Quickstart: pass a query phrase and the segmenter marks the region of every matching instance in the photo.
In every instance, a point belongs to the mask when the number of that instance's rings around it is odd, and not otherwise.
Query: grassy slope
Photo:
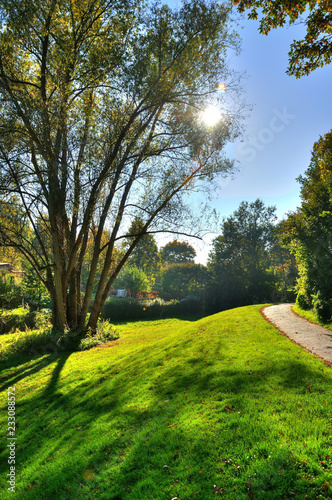
[[[44,499],[172,500],[244,499],[331,498],[331,429],[331,406],[332,400],[331,369],[280,334],[259,315],[259,306],[251,306],[221,313],[195,322],[176,320],[166,320],[120,325],[121,339],[106,347],[54,358],[46,356],[17,365],[2,372],[1,381],[1,406],[5,405],[8,386],[15,385],[17,396],[17,459],[16,494],[4,492],[1,498]],[[1,455],[1,487],[5,487],[8,452],[6,448]],[[1,412],[1,436],[7,438],[6,413]]]

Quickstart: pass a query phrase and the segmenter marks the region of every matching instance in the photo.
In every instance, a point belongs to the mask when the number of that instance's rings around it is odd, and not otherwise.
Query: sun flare
[[[202,113],[202,119],[205,124],[209,126],[213,126],[220,120],[222,115],[221,114],[220,110],[215,106],[212,105],[208,107]]]

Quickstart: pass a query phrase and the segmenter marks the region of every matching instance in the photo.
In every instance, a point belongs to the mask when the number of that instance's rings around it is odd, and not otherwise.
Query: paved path
[[[332,330],[323,327],[309,322],[309,321],[298,316],[292,311],[293,304],[279,304],[264,308],[262,312],[263,316],[277,328],[288,337],[295,342],[305,348],[310,352],[315,354],[324,359],[325,361],[332,362]]]

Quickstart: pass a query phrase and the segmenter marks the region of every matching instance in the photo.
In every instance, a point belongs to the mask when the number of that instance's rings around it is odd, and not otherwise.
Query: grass
[[[41,311],[29,311],[29,309],[21,307],[9,310],[5,309],[0,309],[0,334],[17,332],[18,331],[25,331],[29,328],[40,328],[46,326],[50,323],[51,316],[51,312],[45,309]]]
[[[6,492],[8,448],[1,452],[1,476],[2,498],[39,499],[171,500],[254,499],[331,499],[332,438],[331,433],[331,407],[332,399],[331,368],[283,336],[260,316],[258,305],[223,312],[197,321],[173,319],[117,325],[121,338],[103,347],[87,351],[28,359],[12,357],[1,374],[1,406],[6,408],[8,386],[16,387],[16,493]],[[0,427],[3,439],[7,438],[7,415],[2,411]]]
[[[303,309],[296,303],[293,307],[293,311],[300,316],[312,322],[320,325],[332,330],[332,323],[326,323],[319,319],[317,315],[311,310],[307,310]]]

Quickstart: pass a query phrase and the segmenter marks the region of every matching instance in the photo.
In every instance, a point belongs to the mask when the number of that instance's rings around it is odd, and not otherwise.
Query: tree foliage
[[[188,243],[184,241],[181,242],[177,240],[168,243],[160,249],[160,254],[163,265],[177,264],[184,263],[193,263],[196,255],[195,249]]]
[[[129,265],[143,270],[147,275],[151,281],[154,281],[157,274],[160,270],[160,257],[157,244],[153,234],[146,233],[142,235],[142,237],[131,254],[128,260]],[[141,219],[135,217],[129,229],[127,238],[124,243],[125,250],[129,248],[132,243],[138,235],[142,234],[144,223]]]
[[[302,306],[315,309],[317,314],[323,319],[332,319],[332,290],[331,286],[332,278],[332,131],[323,136],[314,145],[310,164],[304,175],[297,178],[301,185],[301,206],[296,213],[291,213],[283,225],[283,238],[295,255],[298,265],[300,274],[298,286],[298,300]]]
[[[114,283],[117,288],[125,289],[129,290],[132,296],[134,297],[140,293],[149,292],[151,289],[151,284],[149,279],[146,273],[140,268],[133,266],[125,266],[121,271],[118,276]]]
[[[6,200],[0,198],[0,261],[10,263],[15,270],[22,270],[22,260],[24,260],[24,256],[21,252],[25,242],[29,239],[31,232],[24,213],[20,206],[16,197],[12,196],[8,196]],[[13,244],[13,239],[16,242]]]
[[[222,221],[222,234],[213,241],[213,249],[209,255],[208,266],[211,278],[209,298],[212,307],[218,310],[247,304],[264,302],[271,294],[271,289],[274,278],[271,269],[271,258],[270,253],[275,243],[275,233],[276,207],[266,207],[262,201],[258,199],[254,203],[242,202],[233,215]]]
[[[170,295],[174,298],[183,298],[189,295],[202,296],[207,277],[207,271],[205,266],[191,262],[182,262],[184,263],[173,264],[167,267],[164,271],[162,277],[162,288],[163,292]]]
[[[107,0],[0,0],[0,198],[6,202],[15,195],[16,208],[23,212],[22,220],[29,222],[34,237],[28,238],[19,230],[6,234],[6,245],[16,247],[22,252],[50,293],[53,306],[53,322],[61,330],[71,325],[85,327],[90,307],[88,327],[95,328],[100,310],[119,272],[142,237],[149,231],[184,229],[187,212],[182,195],[191,191],[199,180],[211,180],[220,173],[226,174],[233,166],[223,155],[223,146],[237,135],[236,110],[228,111],[227,94],[218,92],[219,82],[226,82],[229,94],[237,88],[224,60],[229,47],[237,48],[237,37],[228,31],[229,8],[216,1],[186,0],[178,11],[159,5],[151,6],[139,0],[111,2]],[[223,119],[211,130],[202,123],[201,112],[212,99],[223,105]],[[117,245],[127,234],[127,228],[136,216],[144,222],[141,229],[118,262]],[[92,235],[91,262],[83,299],[81,295],[81,275],[84,257]],[[100,274],[97,285],[95,280],[99,268]],[[104,241],[105,230],[110,236]]]
[[[309,73],[318,68],[330,63],[332,56],[332,34],[331,30],[332,18],[332,6],[330,0],[313,0],[309,1],[299,0],[295,2],[290,0],[279,1],[259,0],[233,0],[239,11],[242,12],[246,9],[250,10],[248,14],[248,19],[257,19],[261,8],[262,17],[260,23],[260,33],[267,35],[271,29],[284,26],[286,24],[303,23],[306,27],[306,34],[304,40],[293,41],[289,54],[289,64],[287,72],[290,75],[294,75],[298,78]],[[300,17],[305,14],[307,17]]]

